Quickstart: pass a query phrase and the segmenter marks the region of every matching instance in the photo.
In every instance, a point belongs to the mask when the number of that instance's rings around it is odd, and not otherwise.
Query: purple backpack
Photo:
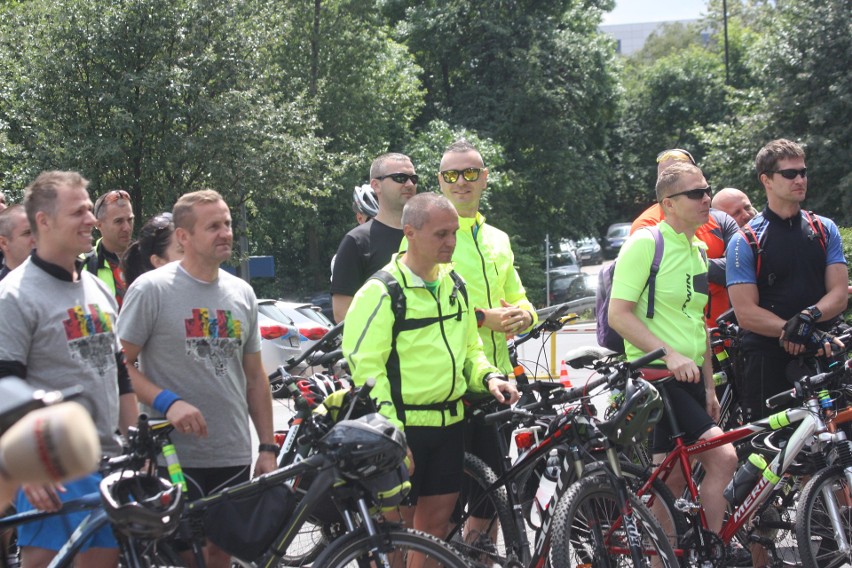
[[[609,326],[608,319],[608,310],[610,302],[614,271],[616,262],[615,261],[599,272],[595,306],[597,340],[599,345],[620,354],[625,353],[624,340],[616,331]],[[664,244],[663,238],[658,227],[643,227],[653,234],[655,242],[655,251],[646,285],[649,290],[648,304],[646,317],[652,319],[654,315],[654,301],[656,276],[659,270],[663,254]]]

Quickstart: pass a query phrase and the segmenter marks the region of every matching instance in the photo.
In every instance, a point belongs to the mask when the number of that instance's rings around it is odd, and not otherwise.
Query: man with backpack
[[[517,391],[486,358],[477,331],[476,319],[464,282],[449,266],[455,248],[459,219],[455,207],[444,197],[429,192],[412,197],[403,209],[402,222],[408,246],[406,251],[395,256],[357,292],[347,313],[343,341],[343,351],[349,363],[354,382],[359,385],[371,377],[377,380],[372,392],[381,413],[397,426],[404,429],[413,459],[412,487],[402,514],[408,526],[443,538],[448,534],[449,520],[461,488],[464,451],[464,411],[461,398],[467,391],[490,393],[500,402],[512,405],[518,398]]]
[[[765,399],[791,387],[787,376],[795,380],[800,374],[788,375],[788,367],[803,354],[821,349],[830,356],[832,339],[824,333],[832,328],[847,305],[847,268],[837,227],[832,220],[801,209],[801,204],[807,196],[807,173],[804,150],[796,143],[783,138],[769,143],[758,152],[755,162],[758,178],[766,191],[767,207],[743,227],[727,248],[727,272],[728,290],[740,326],[747,331],[742,341],[743,368],[737,385],[745,420],[752,420],[766,416],[769,412],[764,405]]]
[[[662,374],[673,374],[676,380],[665,385],[677,419],[688,443],[721,434],[722,430],[715,424],[720,412],[713,379],[712,361],[703,312],[709,296],[707,272],[706,244],[695,237],[695,231],[708,220],[711,190],[700,169],[691,164],[682,162],[668,167],[658,178],[656,191],[665,219],[655,227],[638,231],[624,244],[618,257],[613,278],[608,317],[609,325],[624,338],[625,354],[630,360],[663,346],[668,354],[650,366],[659,368]],[[730,443],[702,454],[699,458],[707,472],[700,488],[709,528],[720,531],[725,512],[725,502],[718,498],[733,475],[737,462],[735,450]],[[655,454],[664,454],[673,448],[668,420],[664,416],[653,432],[652,449]],[[649,287],[649,275],[659,247],[654,231],[658,231],[665,246],[653,284]],[[676,470],[667,482],[677,496],[682,492],[685,481]],[[654,310],[649,310],[649,298],[653,298]]]

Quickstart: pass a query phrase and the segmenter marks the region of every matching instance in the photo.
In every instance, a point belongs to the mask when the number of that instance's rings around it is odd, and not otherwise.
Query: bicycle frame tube
[[[0,518],[0,530],[14,527],[21,524],[39,521],[61,514],[91,510],[96,509],[101,505],[100,495],[97,493],[92,493],[64,502],[60,511],[50,512],[38,510],[33,510],[15,514]]]
[[[58,552],[48,566],[48,568],[64,568],[72,565],[74,558],[84,543],[88,541],[97,531],[109,524],[109,520],[105,510],[103,508],[92,511],[74,531],[69,539]]]

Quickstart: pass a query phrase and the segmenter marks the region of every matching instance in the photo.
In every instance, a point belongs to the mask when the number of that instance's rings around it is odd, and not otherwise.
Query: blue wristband
[[[163,389],[155,398],[153,401],[152,407],[164,416],[165,416],[169,408],[176,402],[183,399],[170,390]]]

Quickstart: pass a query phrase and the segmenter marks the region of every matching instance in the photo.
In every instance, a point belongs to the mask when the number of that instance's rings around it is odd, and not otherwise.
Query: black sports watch
[[[281,448],[276,444],[269,444],[261,443],[258,447],[258,452],[269,452],[273,453],[276,457],[280,454]]]
[[[475,314],[477,322],[477,327],[481,328],[483,325],[485,321],[485,314],[484,310],[478,308],[476,309],[475,310]]]
[[[823,314],[822,313],[816,305],[814,305],[809,307],[804,311],[806,311],[813,317],[814,321],[818,321],[822,316]]]

